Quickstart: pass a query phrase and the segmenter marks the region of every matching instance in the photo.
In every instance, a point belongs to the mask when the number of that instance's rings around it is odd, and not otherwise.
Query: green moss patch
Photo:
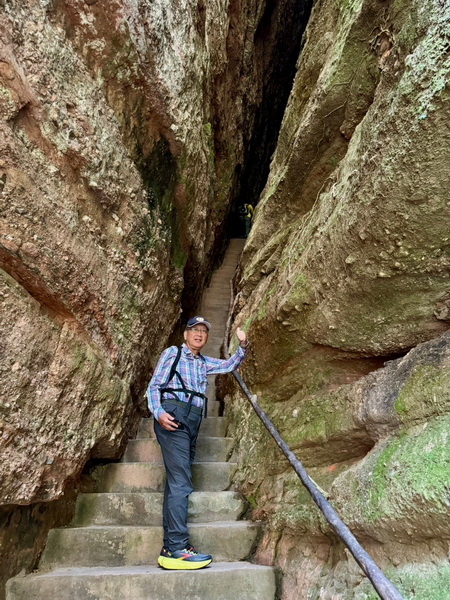
[[[423,420],[431,416],[445,413],[450,411],[450,366],[444,365],[435,366],[429,365],[419,365],[414,370],[411,376],[402,389],[395,403],[394,407],[397,413],[403,421],[409,421],[413,419],[419,419]]]
[[[385,573],[398,588],[406,600],[448,600],[450,592],[450,567],[448,564],[436,565],[409,565],[396,571],[392,570]],[[357,590],[355,594],[350,597],[354,600],[379,600],[379,595],[372,589],[370,589],[370,585],[366,580]]]
[[[432,510],[435,514],[448,513],[448,493],[450,466],[450,416],[447,415],[415,429],[402,432],[400,436],[389,441],[381,451],[364,463],[364,475],[359,472],[359,479],[353,499],[357,504],[362,503],[358,511],[370,522],[386,518],[396,520],[415,514],[427,514]],[[352,485],[347,479],[346,485]]]

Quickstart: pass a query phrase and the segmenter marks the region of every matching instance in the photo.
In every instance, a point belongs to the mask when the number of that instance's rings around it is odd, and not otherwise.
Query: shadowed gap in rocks
[[[267,3],[254,37],[255,51],[258,67],[263,73],[263,85],[261,102],[256,111],[252,133],[246,147],[243,165],[239,165],[239,172],[232,191],[231,208],[227,225],[228,237],[243,237],[237,213],[240,204],[249,203],[256,206],[267,179],[272,155],[275,149],[282,120],[293,82],[298,58],[301,51],[303,36],[313,4],[311,0],[281,0],[273,3]]]

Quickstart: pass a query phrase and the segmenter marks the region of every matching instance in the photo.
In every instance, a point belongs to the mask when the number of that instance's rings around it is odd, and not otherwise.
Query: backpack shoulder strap
[[[167,386],[174,376],[176,371],[176,369],[180,359],[182,347],[180,345],[177,350],[177,353],[173,363],[172,364],[171,369],[169,373],[168,378],[164,385],[165,386]]]

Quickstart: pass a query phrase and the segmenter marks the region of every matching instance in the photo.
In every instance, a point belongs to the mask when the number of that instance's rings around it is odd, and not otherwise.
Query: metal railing
[[[252,394],[240,375],[234,370],[233,375],[256,413],[279,447],[288,460],[292,467],[333,530],[348,549],[379,595],[382,600],[405,600],[397,588],[384,574],[375,562],[364,549],[324,495],[319,489],[317,485],[308,474],[305,468],[283,439],[263,409],[259,406],[257,396]],[[233,302],[231,302],[229,316],[226,329],[224,346],[225,352],[229,357],[228,344]]]

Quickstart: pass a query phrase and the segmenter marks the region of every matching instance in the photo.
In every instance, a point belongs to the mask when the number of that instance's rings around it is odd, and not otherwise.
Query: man
[[[184,343],[180,349],[175,346],[165,349],[161,355],[147,390],[147,394],[150,411],[153,413],[155,434],[161,447],[166,471],[166,483],[164,495],[163,512],[164,544],[157,562],[164,569],[198,569],[206,566],[212,562],[212,555],[198,553],[189,542],[187,525],[188,497],[193,490],[191,466],[194,460],[196,443],[203,412],[206,407],[206,399],[207,375],[227,373],[235,370],[245,357],[248,344],[245,332],[238,328],[236,333],[240,343],[236,352],[229,359],[224,360],[203,356],[200,352],[207,342],[211,325],[204,317],[198,316],[189,319],[184,332]]]
[[[247,238],[250,232],[254,211],[253,205],[247,203],[241,204],[238,209],[238,212],[240,220],[243,224],[243,233],[245,238]]]

